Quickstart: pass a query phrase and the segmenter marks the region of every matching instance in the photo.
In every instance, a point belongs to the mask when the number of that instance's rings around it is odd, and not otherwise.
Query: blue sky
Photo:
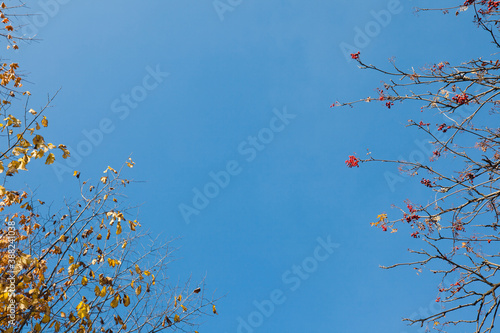
[[[471,24],[471,14],[414,13],[413,6],[436,5],[436,1],[308,1],[220,0],[218,13],[212,1],[44,1],[31,3],[30,7],[41,16],[27,18],[26,33],[36,32],[41,41],[23,47],[19,61],[30,76],[29,90],[33,93],[32,106],[41,106],[48,95],[61,89],[49,113],[51,142],[62,142],[72,148],[73,158],[58,168],[35,168],[24,180],[38,185],[40,194],[55,200],[76,195],[77,183],[67,170],[79,170],[85,178],[97,179],[108,165],[119,167],[131,154],[136,166],[128,175],[138,181],[128,191],[130,204],[142,204],[137,214],[144,227],[175,239],[177,261],[171,267],[172,280],[207,276],[207,289],[223,297],[218,303],[219,316],[206,319],[199,332],[419,332],[418,327],[407,327],[399,320],[416,312],[436,311],[437,280],[426,271],[418,275],[411,269],[383,270],[378,266],[414,259],[405,250],[410,247],[420,248],[422,241],[409,238],[410,229],[391,235],[369,226],[381,212],[397,215],[390,204],[401,204],[405,199],[426,202],[430,194],[416,179],[407,178],[391,186],[386,179],[387,172],[397,175],[396,166],[371,164],[348,170],[344,162],[353,152],[362,157],[368,148],[375,156],[393,158],[423,151],[414,140],[425,140],[418,132],[404,127],[408,119],[421,116],[418,104],[396,105],[390,110],[378,104],[364,104],[352,109],[328,108],[336,100],[346,101],[374,95],[384,78],[376,73],[359,70],[355,62],[347,60],[341,46],[351,44],[368,63],[386,66],[392,56],[405,69],[443,61],[458,62],[494,52],[484,33]],[[195,193],[208,187],[212,197],[194,204]],[[370,31],[363,43],[357,39],[358,31]],[[274,299],[273,311],[257,309]],[[427,114],[425,119],[438,122],[440,118]],[[214,173],[222,185],[212,186]],[[329,239],[336,247],[321,246]],[[304,266],[300,272],[293,266]]]

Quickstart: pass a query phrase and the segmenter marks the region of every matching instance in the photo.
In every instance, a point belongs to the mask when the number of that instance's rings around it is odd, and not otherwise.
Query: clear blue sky
[[[128,175],[141,182],[129,187],[130,204],[143,203],[137,215],[143,226],[168,238],[182,237],[175,242],[177,260],[171,267],[172,281],[192,276],[195,281],[207,275],[207,289],[225,297],[218,303],[219,316],[207,319],[198,331],[203,333],[262,332],[399,332],[419,332],[418,328],[408,328],[399,319],[419,311],[435,311],[436,279],[425,271],[418,275],[411,269],[384,271],[378,266],[413,259],[405,250],[410,247],[420,248],[422,241],[409,238],[410,229],[391,235],[369,226],[379,213],[398,214],[389,207],[408,199],[426,202],[429,194],[415,177],[389,187],[385,172],[397,173],[395,166],[370,164],[349,170],[343,162],[355,151],[361,158],[368,148],[375,156],[397,158],[421,151],[415,140],[425,139],[417,132],[403,127],[408,119],[419,116],[419,104],[396,105],[390,110],[378,104],[365,104],[352,109],[328,108],[333,101],[375,96],[383,76],[358,69],[354,61],[348,61],[341,47],[348,44],[360,51],[365,62],[387,66],[391,56],[405,69],[443,61],[458,62],[495,52],[487,42],[487,36],[471,24],[471,13],[443,15],[439,13],[414,14],[413,6],[449,4],[445,1],[376,1],[220,0],[216,11],[213,1],[63,1],[59,8],[43,6],[33,0],[32,10],[44,15],[29,18],[26,29],[36,30],[41,41],[24,47],[19,54],[24,69],[30,73],[33,107],[41,105],[45,96],[62,88],[49,114],[51,141],[71,146],[74,158],[59,169],[36,168],[40,194],[55,199],[77,195],[75,179],[65,170],[80,170],[84,178],[98,178],[107,165],[119,167],[131,153],[136,166]],[[258,309],[257,303],[267,305],[274,299],[274,309]],[[336,247],[317,248],[329,238]],[[201,198],[197,191],[207,191],[212,198]],[[370,32],[363,40],[359,31]],[[440,117],[426,118],[437,123]]]

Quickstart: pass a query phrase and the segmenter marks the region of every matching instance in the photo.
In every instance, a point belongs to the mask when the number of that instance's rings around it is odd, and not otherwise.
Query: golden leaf
[[[54,163],[55,159],[55,157],[53,153],[50,153],[47,158],[45,164],[49,165],[53,163]]]
[[[128,295],[124,295],[123,302],[125,307],[128,307],[130,304],[130,299]]]
[[[45,127],[49,126],[48,125],[48,121],[45,115],[41,121],[42,125]]]
[[[116,308],[118,305],[119,299],[119,295],[117,294],[114,298],[112,302],[111,301],[110,305],[112,308]]]
[[[46,314],[45,314],[42,320],[42,323],[46,324],[47,323],[50,321],[50,316]]]

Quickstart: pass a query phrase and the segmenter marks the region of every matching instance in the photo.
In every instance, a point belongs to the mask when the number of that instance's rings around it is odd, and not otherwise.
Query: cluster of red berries
[[[438,124],[435,125],[438,126],[438,131],[443,131],[443,133],[446,133],[449,128],[450,130],[451,126],[448,126],[444,123],[440,125]]]
[[[444,68],[445,64],[445,63],[442,62],[436,65],[433,65],[432,69],[431,67],[432,72],[435,72],[437,70],[442,70]]]
[[[454,101],[459,105],[469,104],[469,102],[470,100],[468,95],[464,92],[465,93],[455,95],[452,99]]]
[[[354,59],[359,59],[360,51],[359,51],[356,53],[351,54],[351,58]]]
[[[359,159],[354,156],[350,155],[348,160],[345,161],[345,162],[349,168],[358,167],[359,167]]]
[[[432,187],[432,185],[431,181],[423,178],[421,181],[421,185],[422,184],[428,187]]]
[[[409,223],[413,221],[414,220],[419,220],[420,218],[420,216],[415,214],[416,211],[413,206],[409,203],[407,203],[407,207],[409,211],[410,214],[408,214],[404,213],[403,215],[405,220]]]
[[[470,180],[468,181],[472,184],[475,177],[475,175],[473,173],[469,172],[462,176],[463,181],[464,180]]]
[[[488,12],[491,12],[492,10],[496,10],[500,4],[500,1],[495,1],[489,0],[488,3]]]
[[[465,230],[462,223],[459,221],[457,222],[453,222],[452,227],[454,232],[459,231],[465,231]]]

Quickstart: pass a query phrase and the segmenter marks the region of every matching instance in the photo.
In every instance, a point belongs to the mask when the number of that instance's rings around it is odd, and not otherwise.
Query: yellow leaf
[[[181,307],[183,310],[183,312],[187,311],[187,308],[183,305],[181,303]]]
[[[127,241],[124,241],[124,242],[121,247],[122,247],[123,250],[127,245]]]
[[[106,295],[106,286],[103,286],[103,287],[100,293],[100,297],[105,297]]]
[[[141,293],[141,285],[140,285],[136,288],[135,293],[137,296]]]
[[[45,127],[49,126],[48,125],[48,121],[46,117],[44,116],[42,120],[41,121],[42,125]]]
[[[63,151],[63,156],[61,156],[65,159],[71,155],[70,152],[65,145],[61,144],[57,147]]]
[[[121,224],[122,223],[118,222],[117,223],[116,229],[117,227],[116,232],[117,235],[121,234],[122,230]]]
[[[74,257],[70,255],[69,258],[69,264],[72,264],[74,261]]]
[[[82,279],[82,282],[81,282],[83,286],[86,286],[88,282],[88,280],[86,276],[85,275]]]
[[[100,296],[100,289],[97,285],[94,290],[95,294],[95,296]]]
[[[34,109],[30,109],[29,111],[32,115],[36,115],[37,113]]]
[[[130,304],[130,299],[128,295],[124,295],[123,302],[125,307],[128,307]]]
[[[77,309],[77,314],[79,318],[83,318],[87,316],[89,312],[90,308],[90,306],[83,301],[82,301],[78,304]]]
[[[212,307],[212,309],[214,314],[218,314],[216,308],[214,304]]]
[[[116,308],[118,305],[119,299],[119,295],[117,294],[114,298],[112,302],[110,304],[112,308]]]
[[[50,321],[50,316],[46,314],[45,314],[42,320],[42,323],[46,324],[47,323]]]
[[[50,153],[47,158],[45,164],[49,165],[53,163],[54,163],[55,159],[55,157],[53,153]]]
[[[105,169],[103,173],[105,173],[109,170],[116,174],[117,174],[117,171],[111,167],[109,165],[106,170]]]
[[[174,322],[180,322],[180,317],[177,313],[174,317]]]

